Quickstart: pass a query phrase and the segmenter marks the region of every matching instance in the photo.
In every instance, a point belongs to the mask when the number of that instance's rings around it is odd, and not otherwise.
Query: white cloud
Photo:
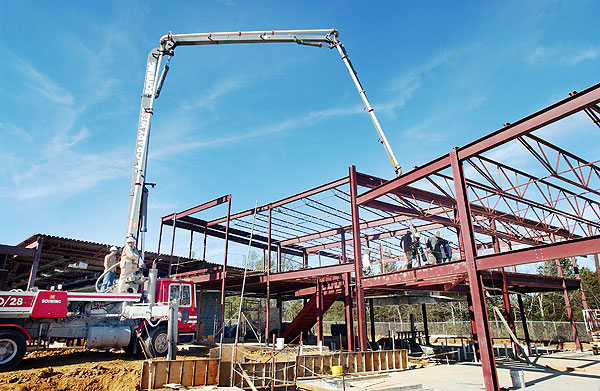
[[[310,113],[308,115],[296,117],[254,130],[250,130],[241,134],[236,134],[229,136],[221,137],[206,141],[196,141],[186,140],[173,143],[162,144],[161,148],[150,153],[152,159],[160,158],[174,154],[189,151],[205,148],[212,148],[227,145],[241,141],[286,131],[315,124],[328,118],[362,113],[362,109],[359,105],[349,108],[334,108],[326,109]]]
[[[594,60],[600,57],[600,48],[587,48],[589,49],[584,49],[579,52],[572,57],[566,60],[567,64],[573,66],[583,61],[590,60]]]
[[[251,84],[251,78],[247,76],[242,77],[240,76],[229,78],[219,82],[207,89],[206,93],[201,94],[202,98],[196,102],[191,104],[183,104],[181,109],[188,110],[192,110],[207,107],[212,107],[217,99],[234,91],[242,89]]]
[[[24,200],[31,199],[51,197],[67,198],[73,195],[89,190],[104,180],[111,179],[129,174],[127,160],[122,153],[113,152],[94,154],[83,154],[70,151],[65,151],[61,154],[46,157],[43,161],[31,165],[28,170],[13,174],[15,186],[13,192],[4,195]]]
[[[533,64],[533,63],[544,62],[548,60],[550,58],[555,55],[556,51],[554,49],[546,47],[538,46],[530,53],[528,57],[528,61]]]
[[[418,66],[406,73],[392,80],[390,89],[393,91],[401,91],[405,100],[408,100],[416,90],[420,87],[425,75],[443,66],[451,65],[468,53],[477,47],[477,44],[446,51]]]
[[[60,86],[48,76],[39,71],[27,61],[9,52],[11,64],[20,75],[21,84],[28,87],[25,92],[40,97],[44,110],[37,112],[34,106],[30,115],[34,121],[30,128],[23,128],[10,123],[0,123],[0,129],[11,135],[16,135],[29,141],[36,139],[35,149],[26,149],[17,154],[12,151],[5,152],[5,161],[10,162],[7,166],[6,180],[1,183],[3,197],[27,200],[52,197],[67,198],[75,194],[89,190],[104,180],[118,177],[128,174],[128,160],[121,157],[129,155],[109,148],[105,151],[91,152],[83,152],[84,141],[92,138],[93,134],[85,123],[81,123],[81,116],[89,106],[89,100],[78,101],[68,89]],[[97,96],[91,94],[90,99],[94,100]],[[49,117],[46,112],[52,113]]]
[[[5,131],[7,135],[19,137],[25,141],[31,141],[34,139],[33,138],[27,131],[20,127],[12,123],[6,123],[0,122],[0,130]]]
[[[531,65],[544,64],[558,64],[564,66],[575,66],[582,62],[600,58],[600,47],[568,47],[560,44],[553,47],[543,46],[538,46],[527,56],[527,60]]]
[[[150,210],[165,211],[174,211],[178,210],[178,206],[174,203],[168,202],[162,202],[155,199],[153,199],[148,202],[148,209]]]
[[[60,86],[48,77],[40,72],[31,64],[13,53],[4,47],[3,52],[14,69],[25,77],[27,81],[26,85],[33,90],[37,92],[52,103],[63,104],[69,105],[73,103],[74,99],[70,92]]]

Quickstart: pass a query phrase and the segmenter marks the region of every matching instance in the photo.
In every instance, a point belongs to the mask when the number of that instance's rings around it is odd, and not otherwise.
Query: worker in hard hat
[[[123,249],[121,255],[119,266],[121,270],[118,285],[119,292],[127,292],[129,287],[127,283],[128,283],[128,278],[134,275],[138,269],[138,263],[140,256],[135,246],[136,241],[134,237],[128,236],[126,240],[126,244]]]
[[[119,261],[117,257],[118,249],[115,245],[110,248],[109,254],[106,255],[104,259],[104,275],[101,287],[101,291],[104,292],[108,291],[113,285],[116,273],[115,274],[116,265]]]

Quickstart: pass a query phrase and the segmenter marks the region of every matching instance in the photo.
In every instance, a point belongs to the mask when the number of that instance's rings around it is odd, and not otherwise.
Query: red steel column
[[[276,270],[278,273],[282,271],[282,259],[281,246],[279,243],[277,246],[277,257],[276,261],[277,263]]]
[[[473,304],[474,315],[478,336],[482,367],[485,387],[486,391],[499,391],[499,385],[488,319],[482,280],[475,261],[476,254],[476,248],[473,228],[472,224],[462,163],[458,159],[457,150],[455,147],[450,153],[450,157],[456,197],[461,234],[463,241],[469,284],[470,293]]]
[[[266,273],[267,277],[266,284],[266,311],[265,334],[265,341],[267,347],[269,344],[269,339],[270,307],[270,286],[271,258],[271,232],[272,210],[269,206],[268,213],[268,227],[267,262]]]
[[[350,272],[343,275],[344,287],[344,294],[345,316],[346,323],[347,343],[347,347],[348,351],[354,351],[355,349],[354,327],[353,306],[351,283],[352,281]],[[342,264],[348,262],[346,255],[346,247],[345,232],[342,228],[341,237]]]
[[[530,345],[531,347],[531,342],[529,333],[528,328],[526,316],[523,303],[522,297],[519,293],[517,296],[517,300],[521,318],[524,334],[525,342],[527,350],[526,354],[530,355],[531,350]]]
[[[317,345],[324,343],[323,342],[323,298],[322,285],[319,279],[317,283],[316,295],[315,295],[317,314]]]
[[[205,225],[204,229],[203,240],[203,249],[202,262],[203,262],[202,266],[205,266],[206,259],[207,241],[207,228]]]
[[[473,303],[470,294],[467,293],[466,296],[467,300],[467,304],[470,322],[471,332],[472,330],[472,337],[474,353],[476,360],[480,361],[481,359],[477,330],[473,307]]]
[[[347,343],[347,348],[350,352],[354,350],[354,333],[353,310],[352,294],[351,285],[351,273],[347,273],[343,275],[344,285],[344,294],[345,316],[346,323]]]
[[[177,213],[173,213],[173,223],[172,238],[170,256],[169,261],[168,274],[170,277],[172,269],[172,264],[174,249],[174,245],[176,230],[176,223]]]
[[[161,241],[162,239],[163,223],[161,218],[161,223],[159,231],[158,245],[157,250],[157,254],[160,256]]]
[[[341,239],[341,245],[342,259],[342,263],[346,263],[347,262],[346,255],[346,245],[345,236],[345,232],[342,228]]]
[[[502,288],[502,293],[504,308],[507,315],[506,320],[512,333],[516,336],[516,328],[514,322],[514,318],[511,307],[510,302],[510,297],[506,280],[505,271],[503,267],[501,270],[502,274],[502,279],[503,283]],[[501,253],[499,239],[494,235],[492,238],[493,247],[495,253]],[[519,352],[519,348],[517,344],[511,339],[511,344],[514,355],[517,356]],[[494,231],[496,231],[495,219],[491,219],[490,224],[490,228]]]
[[[504,308],[507,315],[506,320],[512,333],[516,336],[516,328],[514,322],[514,317],[512,311],[510,302],[510,298],[508,290],[504,268],[502,268],[502,276],[503,280],[502,293]],[[511,339],[511,343],[512,347],[515,357],[519,354],[519,348],[517,344]]]
[[[575,343],[577,349],[583,351],[582,347],[576,326],[576,324],[573,317],[572,310],[568,293],[565,280],[563,278],[562,282],[563,288],[563,292],[567,313],[572,330]],[[556,263],[559,277],[562,278],[564,277],[562,267],[560,263],[560,260],[556,260]]]
[[[456,230],[457,234],[457,238],[459,249],[460,259],[464,259],[465,257],[464,245],[461,233],[461,231],[460,227],[457,227]],[[453,212],[453,216],[456,222],[457,220],[458,222],[458,211],[457,207],[454,207]]]
[[[360,233],[360,224],[358,210],[358,205],[356,201],[357,193],[357,188],[356,169],[354,165],[349,168],[350,184],[351,211],[352,217],[352,231],[354,254],[355,283],[356,291],[356,300],[358,324],[358,335],[359,351],[365,351],[368,349],[366,323],[366,310],[365,305],[364,290],[362,286],[362,272],[363,274]]]
[[[224,326],[225,304],[225,298],[226,280],[227,266],[228,244],[228,239],[230,219],[231,207],[231,195],[227,195],[227,200],[228,204],[227,209],[227,213],[225,235],[224,258],[223,263],[222,274],[222,282],[220,302],[221,307],[220,318],[221,342],[224,332]]]
[[[281,294],[277,294],[277,298],[278,318],[278,337],[282,336],[281,335],[283,319],[282,313],[283,311],[283,302]]]

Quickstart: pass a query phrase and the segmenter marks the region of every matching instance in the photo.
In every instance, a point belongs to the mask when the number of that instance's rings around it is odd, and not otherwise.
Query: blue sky
[[[0,51],[0,151],[3,163],[0,173],[0,243],[14,244],[37,232],[108,243],[121,243],[125,231],[131,168],[141,92],[147,53],[164,33],[281,29],[337,28],[402,167],[409,168],[427,161],[561,99],[598,82],[600,55],[597,1],[410,2],[406,1],[360,2],[244,2],[232,1],[188,2],[126,1],[0,2]],[[155,249],[160,216],[232,192],[234,212],[283,197],[346,175],[352,163],[359,171],[389,178],[394,173],[353,85],[336,51],[293,45],[240,45],[232,46],[178,48],[160,98],[155,105],[147,180],[159,183],[150,195],[149,249]],[[585,137],[570,141],[572,150],[586,149]]]

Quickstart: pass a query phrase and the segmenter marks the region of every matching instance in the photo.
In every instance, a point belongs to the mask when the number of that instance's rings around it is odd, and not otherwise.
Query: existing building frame
[[[598,161],[589,162],[533,134],[536,130],[583,111],[599,126],[596,113],[600,113],[600,83],[546,108],[464,146],[389,181],[356,172],[355,166],[349,167],[349,176],[258,208],[258,213],[266,213],[264,231],[253,234],[252,245],[267,252],[265,272],[251,275],[248,287],[258,293],[264,288],[268,299],[274,292],[280,297],[291,289],[296,291],[296,297],[312,293],[321,314],[324,294],[339,294],[344,296],[347,324],[352,324],[352,296],[356,299],[358,323],[358,350],[368,350],[365,295],[399,290],[453,291],[466,293],[472,313],[472,331],[478,343],[486,391],[499,390],[485,297],[486,279],[497,268],[501,281],[501,290],[510,325],[515,329],[508,299],[509,289],[547,289],[563,291],[569,307],[567,289],[582,289],[579,280],[559,278],[546,280],[530,275],[528,283],[519,273],[503,269],[524,264],[600,253],[600,191],[592,182],[600,180]],[[457,234],[460,259],[453,262],[369,276],[363,274],[363,247],[371,242],[400,236],[409,231],[409,226],[397,227],[407,218],[424,222],[415,228],[424,232],[446,227]],[[275,240],[273,230],[273,211],[295,202],[326,191],[336,191],[341,186],[349,186],[349,192],[337,194],[350,204],[350,223],[323,230],[300,231]],[[254,209],[232,214],[229,207],[226,217],[206,221],[189,215],[224,202],[224,197],[185,211],[164,216],[161,220],[161,238],[163,225],[172,225],[174,242],[176,227],[248,245],[250,233],[246,230],[230,227],[230,223],[251,215]],[[539,178],[489,158],[484,153],[510,142],[518,142],[548,171],[548,177]],[[222,280],[222,305],[224,300],[227,252],[221,269],[184,273],[200,284],[209,284],[217,279]],[[301,270],[281,271],[282,253],[303,258]],[[385,215],[376,219],[360,220],[366,209],[382,211]],[[288,216],[316,224],[323,223],[289,209]],[[346,213],[322,204],[321,209],[334,216]],[[308,267],[308,256],[318,255],[319,267]],[[335,260],[337,264],[321,266],[321,255]],[[466,165],[477,174],[477,180],[464,173]],[[271,271],[271,254],[276,253],[276,272]],[[353,347],[352,330],[348,328],[348,346]],[[393,228],[375,232],[371,230],[396,224]],[[226,285],[235,289],[235,277]],[[383,269],[385,257],[381,250],[380,261]],[[347,254],[347,247],[352,247],[352,259]],[[418,183],[428,182],[428,189]],[[279,283],[287,282],[285,290]],[[230,207],[231,196],[226,196]],[[484,243],[482,236],[491,240]],[[495,253],[484,253],[491,248]],[[574,339],[579,340],[574,328]],[[350,242],[345,234],[351,234]]]

